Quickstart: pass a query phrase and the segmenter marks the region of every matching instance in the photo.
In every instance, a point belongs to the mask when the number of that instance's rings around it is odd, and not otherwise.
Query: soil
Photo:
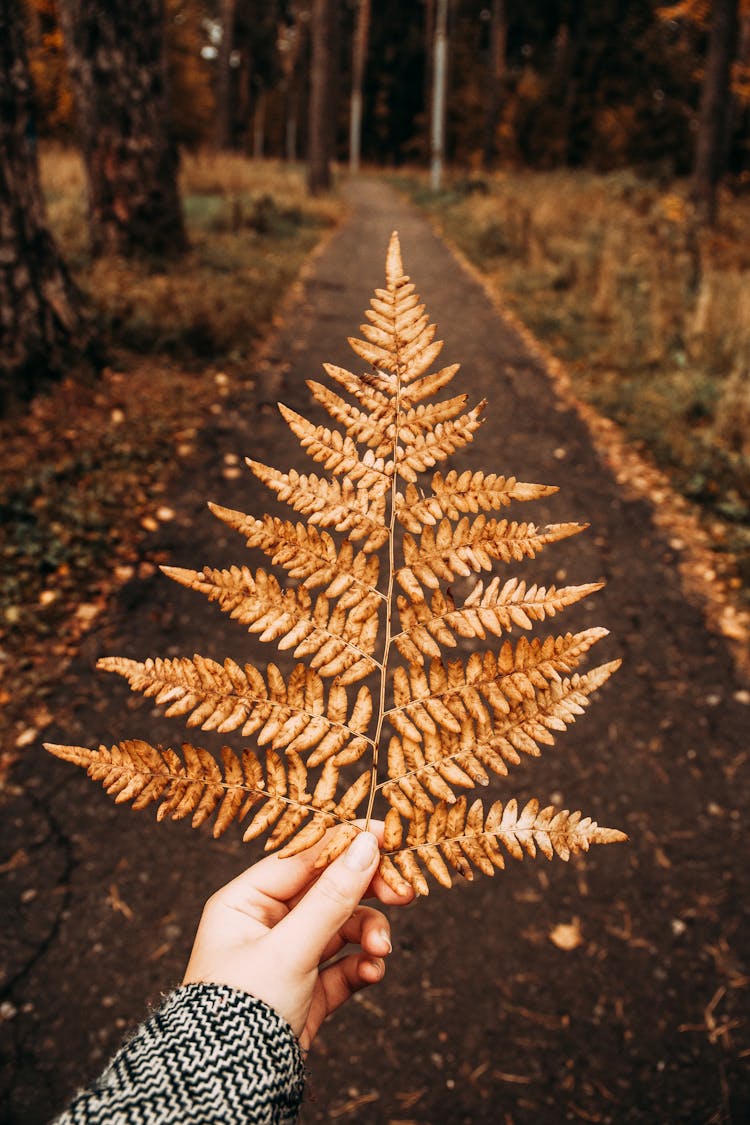
[[[729,1123],[750,1118],[748,986],[750,982],[750,878],[744,845],[750,694],[725,637],[708,626],[701,601],[680,585],[680,552],[656,520],[653,506],[615,482],[574,402],[557,394],[541,359],[422,219],[382,184],[363,181],[349,185],[350,217],[312,260],[274,338],[247,375],[256,382],[252,408],[235,413],[231,394],[205,424],[191,461],[163,499],[178,515],[151,536],[148,558],[193,567],[245,562],[244,547],[205,510],[206,499],[257,514],[276,509],[252,476],[236,469],[246,455],[275,466],[304,468],[304,457],[275,410],[277,399],[314,418],[304,379],[319,377],[322,361],[352,366],[346,336],[356,334],[372,290],[382,283],[387,237],[398,228],[406,264],[445,343],[443,361],[463,363],[455,388],[489,400],[488,420],[457,464],[560,485],[560,492],[513,515],[539,523],[572,519],[589,522],[588,532],[550,548],[534,566],[544,583],[607,580],[605,589],[568,613],[560,631],[597,623],[610,629],[596,661],[622,656],[624,665],[584,717],[543,756],[514,771],[496,793],[559,803],[629,832],[629,845],[595,849],[580,861],[511,863],[499,876],[440,890],[393,915],[395,948],[384,983],[359,995],[324,1027],[309,1057],[309,1086],[302,1122],[557,1125],[560,1121]],[[33,746],[15,766],[1,796],[2,990],[0,1014],[2,1122],[37,1125],[61,1109],[76,1086],[93,1079],[131,1026],[179,980],[202,904],[208,895],[259,855],[259,846],[169,823],[116,807],[85,775]],[[251,660],[258,647],[212,606],[157,573],[121,587],[61,674],[46,740],[92,745],[138,735],[169,745],[183,733],[117,679],[92,670],[98,656],[203,655]]]

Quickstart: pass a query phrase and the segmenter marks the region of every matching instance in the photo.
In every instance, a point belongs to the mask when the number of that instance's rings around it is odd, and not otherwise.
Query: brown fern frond
[[[394,707],[384,713],[400,736],[421,741],[421,732],[432,735],[439,729],[460,733],[462,722],[471,719],[481,726],[490,727],[495,717],[508,714],[512,707],[526,699],[534,700],[538,690],[547,691],[550,683],[571,672],[592,646],[608,633],[603,628],[592,628],[576,634],[529,640],[523,636],[514,646],[506,640],[497,656],[494,652],[473,653],[465,664],[460,660],[450,661],[446,667],[440,660],[432,660],[427,671],[420,665],[395,668],[393,680]]]
[[[283,404],[279,404],[280,412],[302,446],[311,458],[336,475],[345,477],[365,490],[375,489],[375,494],[386,492],[393,474],[393,462],[385,462],[368,449],[360,459],[357,445],[351,437],[323,426],[317,426]]]
[[[243,840],[254,839],[275,824],[274,832],[265,846],[271,851],[287,841],[286,852],[291,855],[319,839],[331,825],[352,820],[367,791],[368,773],[362,774],[337,804],[331,799],[337,783],[337,772],[330,761],[312,794],[307,791],[308,772],[299,755],[288,753],[285,760],[271,750],[266,754],[265,772],[255,752],[247,749],[239,756],[226,746],[221,751],[222,766],[207,750],[188,743],[182,745],[182,758],[175,750],[158,748],[141,740],[127,740],[108,748],[102,745],[96,751],[85,747],[44,744],[53,755],[84,768],[92,779],[99,782],[116,803],[130,802],[137,811],[159,801],[157,820],[190,818],[195,829],[216,813],[212,836],[219,838],[234,820],[242,821],[253,807],[260,805],[244,833]],[[307,831],[310,842],[299,845],[299,825],[309,820],[309,830],[322,828],[313,841],[314,831]],[[310,819],[311,806],[325,810]]]
[[[314,397],[326,410],[334,420],[345,426],[349,436],[373,449],[376,458],[384,458],[392,454],[397,438],[396,455],[397,463],[406,460],[412,447],[421,440],[425,442],[431,439],[436,443],[440,433],[435,427],[453,425],[442,438],[446,450],[442,455],[447,456],[457,448],[468,443],[479,424],[479,413],[487,403],[483,403],[474,410],[459,418],[468,398],[466,394],[442,401],[405,410],[403,400],[396,402],[367,387],[359,396],[375,404],[368,413],[360,410],[320,383],[308,379],[308,385]],[[349,376],[356,387],[358,380],[352,373],[336,369],[340,376]],[[447,448],[447,443],[452,438],[454,448]]]
[[[279,499],[291,505],[295,510],[308,517],[310,523],[322,527],[333,527],[336,531],[345,532],[355,541],[364,538],[363,551],[375,551],[388,541],[388,530],[384,522],[387,484],[377,490],[358,487],[346,476],[340,481],[321,478],[313,474],[299,474],[295,470],[285,473],[248,459],[247,464],[258,478],[278,495]]]
[[[343,682],[352,683],[376,669],[378,663],[370,656],[375,648],[379,623],[378,616],[381,600],[378,594],[370,593],[347,610],[339,603],[332,609],[331,600],[321,593],[314,602],[305,588],[284,590],[275,577],[260,569],[253,574],[247,567],[232,567],[229,571],[206,568],[201,572],[172,567],[162,567],[163,572],[178,583],[203,594],[265,642],[275,642],[280,651],[293,650],[294,658],[310,657],[310,667],[323,677],[341,676]]]
[[[512,501],[521,502],[539,499],[554,494],[558,487],[519,482],[515,478],[467,471],[460,475],[453,469],[444,478],[439,471],[434,474],[431,483],[431,494],[426,496],[413,485],[407,486],[404,495],[399,494],[396,499],[396,515],[405,528],[415,534],[419,534],[424,526],[435,526],[441,519],[459,520],[461,515],[496,510],[508,506]]]
[[[190,816],[196,826],[215,814],[214,834],[242,821],[246,841],[267,833],[266,848],[287,857],[324,839],[316,863],[326,865],[383,809],[386,821],[382,874],[398,891],[407,884],[427,894],[427,874],[449,886],[454,872],[492,874],[509,854],[568,855],[625,837],[577,814],[495,801],[486,816],[480,801],[468,806],[462,791],[488,786],[527,756],[536,757],[586,709],[592,696],[620,664],[614,659],[582,675],[577,666],[607,631],[598,627],[548,636],[527,634],[602,586],[598,581],[560,587],[529,582],[514,573],[484,577],[497,565],[520,563],[587,527],[574,522],[539,525],[493,516],[512,504],[548,498],[557,487],[519,481],[513,476],[447,468],[420,485],[421,475],[469,444],[482,423],[486,401],[471,407],[464,393],[438,398],[460,370],[457,363],[431,370],[443,346],[414,286],[405,274],[395,233],[387,251],[385,288],[376,290],[353,351],[372,368],[360,374],[332,364],[324,366],[333,387],[311,379],[307,386],[332,423],[320,426],[286,405],[278,407],[289,428],[321,472],[304,474],[247,460],[253,475],[302,519],[256,516],[211,504],[212,513],[283,573],[240,565],[198,570],[164,566],[165,575],[208,598],[250,633],[298,661],[290,668],[271,663],[264,668],[203,657],[135,660],[111,656],[98,662],[190,727],[253,738],[258,751],[222,749],[220,759],[188,742],[180,754],[136,740],[97,749],[51,746],[50,751],[85,768],[119,801],[141,808],[157,802],[159,818]],[[490,648],[451,660],[446,657],[461,643],[477,639]],[[453,597],[451,582],[480,574],[463,600]],[[341,771],[360,763],[345,780]]]
[[[467,812],[466,797],[461,797],[451,806],[441,801],[430,815],[415,807],[404,842],[401,818],[394,808],[386,816],[385,853],[381,861],[380,873],[388,885],[398,888],[402,876],[419,895],[430,893],[420,862],[436,881],[449,888],[452,884],[450,868],[469,880],[473,879],[473,867],[488,875],[505,867],[505,856],[499,845],[513,858],[523,860],[525,853],[533,859],[539,850],[548,860],[556,856],[566,861],[573,855],[588,851],[591,845],[624,842],[628,837],[618,830],[604,828],[579,812],[559,811],[553,806],[541,808],[536,798],[528,801],[520,811],[514,798],[504,805],[499,800],[491,806],[485,819],[481,801],[476,801]]]
[[[364,551],[355,552],[351,541],[345,540],[339,548],[331,535],[316,528],[266,515],[260,519],[209,502],[209,508],[216,517],[243,536],[248,547],[257,547],[270,557],[273,564],[283,567],[291,578],[299,580],[307,590],[325,586],[324,594],[328,597],[340,597],[343,608],[350,608],[369,593],[376,593],[383,598],[377,586],[379,569],[378,555],[369,555]]]
[[[554,745],[554,732],[564,732],[587,707],[594,692],[619,668],[621,661],[615,660],[600,666],[583,675],[576,674],[560,681],[553,681],[546,692],[539,692],[533,701],[525,700],[488,728],[469,720],[463,722],[460,733],[441,731],[431,734],[421,733],[421,742],[395,736],[390,740],[388,756],[388,781],[381,783],[383,796],[408,819],[411,806],[416,805],[431,813],[434,798],[451,804],[456,800],[453,787],[466,788],[489,784],[490,773],[507,777],[509,765],[519,765],[522,753],[536,758],[542,753],[541,747]]]
[[[481,415],[486,405],[485,399],[476,407],[454,421],[437,422],[432,430],[416,434],[413,441],[406,445],[396,444],[396,464],[399,476],[406,481],[415,482],[418,478],[418,474],[433,466],[437,461],[446,459],[457,450],[469,444],[482,421]],[[399,438],[404,436],[399,430]]]
[[[460,607],[456,607],[450,591],[435,590],[429,606],[422,600],[415,602],[401,596],[396,599],[403,632],[394,635],[393,641],[403,657],[410,663],[422,663],[425,657],[440,658],[442,647],[456,647],[456,637],[485,639],[488,633],[498,637],[514,628],[532,629],[535,623],[561,612],[567,607],[602,588],[603,582],[558,588],[529,586],[515,578],[510,579],[501,587],[497,576],[487,586],[480,580]]]
[[[394,577],[413,600],[424,600],[423,586],[437,590],[441,581],[452,582],[457,576],[464,577],[492,569],[493,561],[510,562],[535,557],[546,545],[559,541],[583,531],[587,525],[572,523],[556,524],[538,528],[533,524],[488,520],[482,514],[472,521],[464,516],[455,527],[446,518],[436,527],[424,527],[418,543],[408,532],[404,532],[403,547],[404,565],[396,570]]]
[[[372,711],[371,693],[365,685],[361,686],[350,712],[346,690],[340,683],[333,683],[327,693],[320,675],[300,663],[286,679],[275,664],[268,664],[265,675],[248,663],[243,668],[228,658],[223,665],[195,654],[193,658],[147,660],[142,663],[118,657],[99,659],[97,668],[124,676],[133,691],[139,691],[166,709],[166,716],[188,715],[186,726],[227,733],[239,729],[244,737],[256,733],[258,745],[288,752],[305,752],[314,748],[307,764],[315,765],[329,757],[352,762],[365,753],[370,740],[365,737]]]

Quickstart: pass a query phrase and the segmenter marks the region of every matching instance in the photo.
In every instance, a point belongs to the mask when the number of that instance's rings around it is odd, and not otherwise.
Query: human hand
[[[326,841],[291,858],[266,857],[213,895],[205,905],[183,983],[214,983],[231,985],[266,1002],[288,1021],[303,1048],[308,1048],[324,1019],[358,990],[383,978],[385,968],[384,959],[391,950],[389,919],[379,910],[360,905],[361,898],[375,896],[386,904],[406,904],[414,893],[396,894],[376,875],[383,824],[371,822],[369,832],[359,832],[345,852],[321,872],[314,864]],[[328,964],[349,943],[360,946],[360,952],[350,953]]]

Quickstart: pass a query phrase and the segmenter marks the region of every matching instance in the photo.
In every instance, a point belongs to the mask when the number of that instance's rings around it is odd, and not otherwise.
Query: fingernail
[[[389,933],[383,929],[379,931],[379,936],[381,940],[387,947],[388,953],[392,952],[392,945]]]
[[[355,838],[344,855],[344,865],[352,871],[364,871],[371,867],[379,851],[378,839],[370,832],[360,832]]]

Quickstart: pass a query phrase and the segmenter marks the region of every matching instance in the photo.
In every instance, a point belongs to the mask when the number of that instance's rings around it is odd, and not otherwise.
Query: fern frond
[[[418,543],[409,532],[404,532],[403,543],[404,565],[396,570],[394,578],[413,601],[425,599],[423,587],[438,589],[441,581],[450,582],[457,576],[464,577],[492,569],[493,561],[510,562],[533,558],[550,543],[557,542],[583,531],[587,525],[574,523],[556,524],[538,528],[533,524],[489,520],[483,514],[470,521],[466,515],[454,526],[446,517],[435,527],[423,526]]]
[[[433,734],[439,729],[460,733],[462,721],[472,719],[481,726],[490,727],[495,716],[508,714],[512,707],[526,699],[535,700],[537,690],[547,691],[550,684],[573,670],[592,645],[608,633],[602,628],[592,628],[579,633],[542,639],[522,637],[514,646],[507,640],[497,655],[490,651],[472,654],[466,664],[458,659],[447,664],[432,659],[427,672],[421,665],[395,668],[393,681],[394,705],[385,715],[399,734],[420,742],[422,733]]]
[[[388,781],[381,783],[383,795],[391,805],[408,818],[414,805],[430,813],[434,807],[432,798],[450,803],[455,801],[454,787],[468,788],[489,783],[490,773],[507,777],[509,765],[519,765],[522,753],[537,758],[541,753],[541,746],[552,746],[555,740],[552,732],[564,732],[587,707],[594,692],[620,667],[621,660],[614,660],[593,669],[588,673],[552,682],[546,692],[539,692],[533,701],[526,700],[512,709],[489,730],[471,721],[463,721],[460,734],[443,731],[423,735],[420,742],[395,736],[390,740],[388,756]]]
[[[429,816],[420,808],[414,808],[404,843],[401,818],[394,808],[386,816],[385,853],[381,861],[380,873],[388,885],[398,888],[402,876],[418,894],[429,894],[429,889],[420,862],[435,880],[448,888],[452,885],[451,868],[469,880],[473,879],[473,867],[488,875],[505,867],[505,856],[500,846],[513,858],[521,860],[525,854],[533,859],[539,850],[548,860],[556,856],[566,861],[573,855],[588,851],[592,844],[604,844],[627,841],[627,836],[618,830],[604,828],[579,812],[558,811],[552,805],[541,809],[536,799],[529,800],[520,811],[514,798],[503,805],[499,800],[491,806],[485,819],[481,800],[477,801],[467,810],[466,797],[460,797],[452,807],[441,801]]]
[[[285,761],[272,750],[267,753],[265,771],[255,753],[247,749],[239,756],[226,746],[221,749],[222,767],[208,751],[188,743],[182,745],[182,758],[175,750],[158,748],[142,740],[127,740],[108,748],[102,745],[96,751],[85,747],[44,744],[49,753],[85,769],[118,803],[130,802],[137,811],[159,801],[157,820],[190,818],[195,829],[216,813],[212,836],[219,838],[235,820],[242,821],[253,807],[260,805],[243,835],[243,840],[255,839],[275,823],[275,829],[265,848],[271,851],[287,841],[286,854],[294,854],[320,839],[330,826],[353,819],[366,794],[369,773],[362,774],[337,804],[332,799],[338,776],[331,762],[324,770],[313,793],[307,792],[308,772],[299,755],[288,753]],[[300,844],[299,826],[306,822],[307,834]],[[323,810],[311,816],[313,809]]]
[[[444,478],[440,472],[435,473],[431,482],[431,495],[425,496],[413,485],[407,486],[404,495],[399,494],[396,499],[396,515],[405,528],[415,534],[419,534],[424,526],[434,526],[443,518],[457,520],[464,514],[496,510],[507,506],[514,501],[521,502],[539,499],[553,494],[558,491],[557,487],[520,482],[516,478],[466,471],[460,475],[453,469]]]
[[[488,632],[496,637],[517,627],[527,629],[602,588],[603,582],[558,588],[529,586],[515,578],[510,579],[501,587],[497,577],[486,587],[480,579],[460,607],[456,606],[450,593],[435,590],[429,606],[422,600],[414,602],[400,595],[397,600],[402,631],[393,637],[394,643],[403,657],[410,663],[422,663],[425,657],[439,658],[443,647],[456,647],[456,637],[485,639]]]
[[[272,563],[283,567],[291,578],[299,580],[307,590],[325,586],[324,594],[329,598],[338,597],[344,609],[358,603],[368,592],[383,597],[377,587],[379,564],[378,555],[369,555],[363,551],[355,552],[351,542],[347,539],[338,548],[331,535],[316,528],[266,515],[260,519],[209,502],[209,508],[216,517],[243,536],[248,547],[258,547],[271,558]],[[348,591],[346,599],[341,596]]]
[[[370,656],[375,647],[379,622],[377,616],[381,598],[371,592],[347,610],[340,603],[332,609],[330,599],[321,593],[314,602],[305,588],[284,590],[276,578],[260,569],[253,574],[247,567],[233,567],[229,570],[219,570],[206,567],[202,572],[173,567],[161,567],[165,574],[182,585],[205,595],[264,642],[275,642],[280,651],[292,649],[295,658],[310,657],[310,667],[323,677],[341,676],[342,682],[353,683],[375,669],[378,663]]]
[[[486,404],[485,399],[476,407],[454,421],[439,422],[429,431],[416,434],[413,441],[404,447],[399,443],[396,447],[396,464],[399,476],[406,481],[417,481],[419,473],[433,466],[437,461],[446,459],[457,450],[469,444],[482,421],[481,414]],[[399,438],[404,436],[399,430]]]
[[[374,489],[376,495],[384,493],[390,484],[390,479],[393,474],[393,464],[377,457],[368,449],[360,460],[357,446],[351,437],[323,426],[317,426],[283,404],[279,404],[279,411],[309,456],[335,475],[345,477],[367,491]]]
[[[49,746],[50,751],[87,769],[119,802],[158,803],[158,818],[190,816],[196,826],[215,814],[214,834],[246,818],[245,840],[267,833],[266,848],[288,856],[323,840],[316,863],[323,866],[341,852],[362,826],[353,822],[364,802],[363,825],[387,809],[382,875],[399,891],[406,883],[427,894],[427,874],[450,886],[453,872],[492,874],[509,855],[568,855],[625,837],[577,814],[495,801],[488,810],[458,794],[506,775],[524,756],[536,757],[585,710],[592,695],[620,664],[614,660],[581,675],[576,668],[606,629],[534,637],[525,634],[601,588],[598,582],[567,586],[532,584],[514,574],[484,578],[498,564],[521,563],[588,526],[575,522],[539,525],[495,516],[512,504],[547,498],[558,489],[481,471],[435,471],[424,488],[419,477],[469,444],[483,420],[485,400],[472,407],[463,393],[437,398],[459,371],[458,363],[431,370],[443,346],[414,286],[404,272],[398,237],[394,232],[386,256],[386,287],[376,290],[352,351],[373,368],[363,374],[325,364],[331,387],[312,379],[307,386],[331,423],[321,426],[282,404],[279,411],[301,446],[322,470],[308,475],[247,460],[255,477],[302,518],[256,517],[212,503],[211,512],[284,573],[285,584],[266,568],[161,568],[168,577],[208,598],[250,633],[298,661],[290,672],[271,662],[264,668],[203,657],[137,660],[112,657],[98,663],[193,728],[252,737],[259,751],[222,749],[220,760],[187,742],[180,754],[136,740],[98,748]],[[446,659],[461,642],[479,640],[489,647],[460,659]],[[477,574],[469,595],[454,599],[450,583]],[[350,778],[343,780],[342,769],[358,764]]]
[[[247,464],[258,478],[278,495],[279,499],[289,504],[297,511],[309,517],[309,522],[320,527],[333,527],[336,531],[348,533],[352,540],[366,539],[362,549],[367,552],[374,551],[388,541],[388,529],[384,523],[387,483],[377,490],[358,487],[346,476],[340,481],[321,478],[313,474],[299,474],[295,470],[285,473],[248,459]]]
[[[345,426],[349,436],[373,449],[376,458],[384,458],[392,454],[395,440],[413,445],[422,437],[423,441],[432,436],[437,426],[452,423],[457,433],[456,441],[466,445],[479,424],[478,415],[486,404],[485,402],[462,418],[458,418],[469,399],[465,394],[439,402],[404,410],[403,396],[398,403],[366,387],[356,397],[365,398],[374,405],[368,413],[360,410],[320,383],[308,379],[308,385],[314,397],[335,421]],[[335,369],[342,375],[350,376],[347,385],[359,388],[357,377],[340,369]],[[403,460],[408,452],[399,443],[396,456],[397,462]]]
[[[188,715],[186,726],[227,733],[239,729],[243,737],[256,733],[258,745],[288,752],[304,752],[314,747],[307,765],[315,765],[332,756],[342,763],[354,761],[364,754],[370,742],[365,736],[372,711],[371,693],[365,685],[361,686],[350,713],[346,689],[339,683],[333,683],[326,694],[322,678],[303,664],[298,665],[286,680],[276,665],[268,664],[265,678],[253,665],[240,666],[228,658],[223,665],[195,654],[192,660],[188,658],[146,660],[142,662],[116,657],[99,659],[97,668],[124,676],[133,691],[139,691],[166,709],[166,716]]]

